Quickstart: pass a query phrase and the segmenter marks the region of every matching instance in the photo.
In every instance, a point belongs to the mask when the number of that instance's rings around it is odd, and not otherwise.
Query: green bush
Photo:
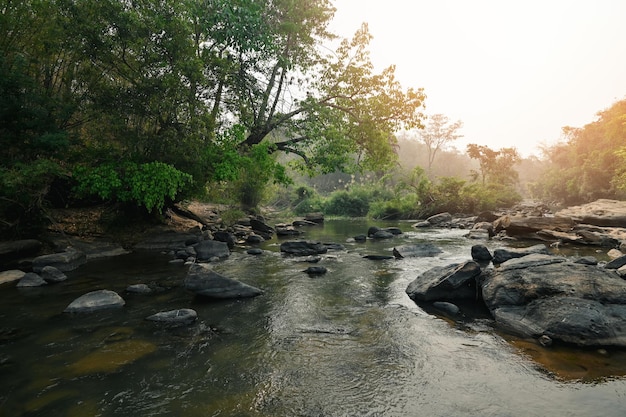
[[[192,183],[192,177],[188,174],[178,170],[172,166],[161,162],[156,161],[151,163],[138,164],[131,162],[119,164],[104,164],[95,168],[79,166],[74,170],[74,178],[77,183],[75,190],[76,194],[81,197],[92,196],[97,196],[105,200],[113,199],[122,202],[131,202],[143,207],[149,212],[162,210],[167,200],[174,200],[183,189]]]
[[[366,216],[369,210],[369,202],[365,195],[356,193],[350,193],[346,191],[338,191],[333,193],[332,193],[326,206],[324,212],[327,214],[332,215],[354,217],[362,217]]]

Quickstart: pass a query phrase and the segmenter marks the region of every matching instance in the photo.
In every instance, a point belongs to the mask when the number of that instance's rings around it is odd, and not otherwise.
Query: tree
[[[626,99],[615,103],[609,108],[598,113],[596,120],[582,127],[563,127],[563,141],[544,150],[548,167],[542,178],[532,185],[534,196],[548,200],[555,200],[567,204],[580,204],[602,198],[623,198],[625,192],[620,186],[624,168],[621,149],[626,141]]]
[[[508,186],[514,185],[518,179],[518,174],[514,167],[515,164],[519,162],[520,158],[515,148],[503,148],[498,151],[495,151],[486,146],[474,144],[467,144],[467,152],[470,158],[478,160],[480,167],[480,172],[474,171],[473,175],[476,181],[480,177],[484,186],[488,182]]]
[[[428,152],[428,168],[427,170],[430,177],[432,174],[432,166],[438,152],[455,140],[464,136],[456,133],[463,125],[462,121],[459,120],[452,123],[449,121],[448,117],[442,114],[435,114],[430,117],[428,124],[425,129],[419,132],[419,136],[422,142],[426,145]]]

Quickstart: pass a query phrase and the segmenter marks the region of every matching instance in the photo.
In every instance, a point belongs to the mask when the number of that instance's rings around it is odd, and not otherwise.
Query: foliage
[[[622,188],[624,167],[623,147],[626,140],[626,99],[615,103],[609,108],[598,113],[597,120],[581,128],[563,127],[564,141],[545,150],[549,167],[542,179],[536,182],[532,188],[535,197],[550,200],[554,200],[567,204],[580,204],[602,198],[623,198],[626,194]]]
[[[626,192],[626,146],[625,146],[618,149],[615,153],[621,159],[621,163],[616,172],[616,176],[613,179],[613,185],[618,189]]]
[[[191,176],[167,164],[160,162],[155,162],[140,164],[128,162],[120,164],[104,164],[94,168],[82,166],[78,166],[74,172],[74,177],[77,182],[76,191],[78,195],[83,196],[95,195],[105,200],[116,200],[122,202],[131,202],[143,207],[149,212],[162,210],[166,203],[166,199],[172,200],[192,182]]]
[[[518,179],[518,174],[513,166],[519,162],[520,158],[515,148],[503,148],[498,151],[494,151],[488,147],[474,144],[469,144],[467,147],[467,152],[470,157],[479,161],[480,167],[480,172],[473,172],[473,176],[476,181],[479,177],[483,185],[487,183],[506,185],[513,185],[517,183]]]
[[[49,159],[39,159],[29,163],[18,162],[10,167],[0,167],[0,206],[0,221],[5,232],[3,236],[12,235],[31,235],[35,233],[37,228],[41,226],[47,221],[42,210],[42,202],[55,178],[63,175],[64,170],[56,161]]]
[[[351,40],[341,40],[333,54],[323,47],[337,39],[326,29],[335,11],[330,0],[284,0],[265,2],[250,0],[129,1],[117,0],[4,1],[0,9],[0,168],[4,176],[21,175],[12,166],[18,163],[60,167],[41,176],[48,179],[75,171],[83,192],[106,198],[131,201],[150,209],[160,209],[169,199],[182,197],[181,191],[203,193],[208,187],[222,189],[228,181],[245,207],[258,204],[268,181],[287,182],[285,171],[271,155],[281,152],[297,157],[307,173],[383,169],[395,163],[396,130],[421,126],[424,92],[420,89],[404,89],[396,79],[394,66],[375,74],[367,50],[371,37],[365,24]],[[27,206],[43,208],[48,181],[39,188]],[[110,161],[132,161],[131,165],[113,167]],[[150,166],[161,183],[155,183]],[[141,196],[142,186],[150,192]]]
[[[366,195],[362,193],[350,192],[343,190],[332,193],[325,207],[324,213],[331,215],[353,217],[361,217],[366,216],[369,210],[369,202]]]
[[[464,125],[460,120],[452,123],[449,121],[448,117],[442,114],[435,114],[430,117],[430,120],[425,129],[419,132],[419,136],[422,142],[426,145],[428,153],[428,167],[427,171],[432,177],[432,166],[438,152],[446,147],[451,142],[463,136],[456,132]]]

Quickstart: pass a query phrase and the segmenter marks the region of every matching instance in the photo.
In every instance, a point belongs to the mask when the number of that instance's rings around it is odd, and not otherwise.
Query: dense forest
[[[565,141],[544,151],[544,159],[524,160],[512,148],[492,149],[472,143],[463,153],[449,149],[463,123],[447,121],[443,115],[424,115],[425,93],[421,88],[402,86],[396,79],[393,65],[376,74],[367,50],[371,37],[366,24],[356,30],[353,39],[339,39],[326,29],[335,12],[330,0],[187,0],[26,0],[22,1],[0,0],[0,227],[4,236],[36,234],[46,222],[46,208],[109,203],[143,215],[158,215],[170,204],[192,198],[217,199],[251,210],[268,201],[298,213],[314,210],[336,215],[415,218],[443,210],[466,213],[509,206],[526,197],[574,204],[602,197],[624,198],[626,190],[626,100],[599,113],[597,121],[580,128],[564,128]]]

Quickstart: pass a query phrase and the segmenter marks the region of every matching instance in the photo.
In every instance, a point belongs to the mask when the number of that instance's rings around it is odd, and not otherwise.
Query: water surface
[[[181,287],[187,267],[170,264],[166,255],[138,253],[92,262],[68,274],[68,281],[42,288],[20,290],[12,286],[0,286],[0,416],[482,416],[623,416],[626,405],[625,352],[538,347],[535,343],[498,334],[487,317],[459,324],[426,313],[405,295],[405,288],[418,274],[431,267],[467,260],[474,241],[465,239],[463,230],[416,230],[408,223],[381,223],[337,220],[306,230],[308,239],[345,244],[345,250],[328,252],[318,264],[329,268],[326,275],[312,277],[303,272],[309,265],[301,259],[281,256],[277,239],[262,244],[263,256],[246,255],[245,248],[235,249],[229,259],[211,265],[216,271],[264,289],[265,293],[255,299],[219,301],[197,300]],[[123,309],[71,316],[61,312],[75,298],[94,289],[116,290],[128,302]],[[430,241],[444,251],[435,257],[379,261],[364,260],[363,254],[390,254],[393,246]],[[195,308],[199,321],[188,328],[167,328],[145,320],[151,313],[178,308]],[[406,233],[389,241],[360,243],[345,242],[347,238],[366,232],[370,225],[401,227]],[[144,282],[157,290],[151,295],[127,294],[126,286]],[[492,249],[502,243],[490,242]]]

